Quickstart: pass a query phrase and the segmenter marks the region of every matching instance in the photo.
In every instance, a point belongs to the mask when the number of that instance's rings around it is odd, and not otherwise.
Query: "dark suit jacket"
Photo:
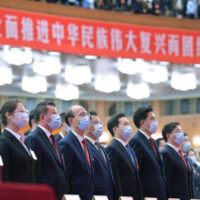
[[[157,200],[166,200],[167,198],[166,179],[165,181],[164,172],[162,159],[156,147],[157,153],[157,157],[151,145],[148,140],[142,133],[138,131],[135,136],[131,139],[129,143],[130,145],[135,151],[139,164],[139,171],[144,197],[155,197],[159,199]]]
[[[55,136],[55,140],[58,142],[62,139],[64,138],[59,134],[58,134],[56,135]]]
[[[3,164],[4,164],[3,169],[3,181],[9,182],[30,183],[34,183],[35,181],[35,161],[23,146],[9,131],[5,129],[1,135],[0,138],[0,155],[2,156]]]
[[[94,160],[93,164],[94,172],[94,188],[95,186],[94,193],[96,195],[107,195],[109,200],[114,200],[114,186],[113,177],[110,164],[109,163],[108,157],[103,146],[99,146],[100,149],[101,147],[101,150],[105,157],[106,161],[104,159],[95,146],[88,140],[88,145],[91,150],[91,152],[93,155]]]
[[[178,154],[173,148],[168,145],[166,145],[166,146],[161,153],[163,157],[164,162],[164,166],[167,183],[168,193],[168,197],[171,198],[178,198],[182,200],[188,200],[193,197],[192,196],[192,171],[187,169],[184,163]]]
[[[58,160],[51,144],[49,140],[46,135],[41,128],[38,127],[32,131],[26,138],[26,143],[34,150],[37,157],[36,168],[36,179],[37,183],[43,183],[47,184],[53,188],[58,199],[61,199],[62,195],[68,192],[68,186],[65,177],[64,165]]]
[[[140,183],[137,166],[134,167],[132,163],[131,159],[126,149],[118,140],[114,139],[109,145],[106,149],[106,151],[108,154],[112,169],[115,185],[115,190],[117,199],[121,196],[131,196],[136,200],[141,200],[142,198]],[[134,154],[133,150],[132,149],[132,154]]]
[[[89,148],[88,146],[88,150],[90,155],[91,165],[90,167],[86,158],[85,153],[80,143],[74,134],[70,131],[63,139],[59,141],[59,145],[62,155],[63,153],[64,160],[66,164],[66,178],[69,184],[69,193],[72,194],[79,194],[82,200],[91,200],[94,193],[94,189],[93,170],[93,158]]]

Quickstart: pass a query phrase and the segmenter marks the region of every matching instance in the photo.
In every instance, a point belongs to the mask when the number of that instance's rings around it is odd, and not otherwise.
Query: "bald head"
[[[79,125],[80,119],[86,116],[88,116],[88,113],[85,108],[80,105],[73,105],[73,107],[72,105],[66,114],[65,120],[68,125],[69,126],[76,132],[81,134],[82,135],[84,131],[79,129]]]

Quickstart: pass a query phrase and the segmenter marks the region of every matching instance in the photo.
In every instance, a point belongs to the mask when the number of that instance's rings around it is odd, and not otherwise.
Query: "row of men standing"
[[[95,112],[88,113],[81,105],[75,105],[70,108],[66,114],[65,120],[70,128],[69,133],[57,143],[52,134],[53,130],[60,128],[61,120],[54,103],[50,102],[42,102],[37,105],[34,110],[34,115],[37,125],[26,138],[20,133],[20,129],[26,125],[28,118],[24,105],[19,100],[8,100],[1,108],[2,122],[5,127],[0,139],[0,153],[3,163],[3,181],[29,183],[42,183],[47,184],[53,188],[58,199],[61,199],[63,194],[79,194],[82,200],[91,200],[93,195],[107,195],[110,200],[117,200],[119,196],[132,196],[135,200],[139,200],[145,197],[155,197],[159,200],[165,200],[169,197],[174,197],[187,200],[192,197],[189,181],[190,174],[189,170],[180,156],[175,158],[176,151],[172,145],[171,149],[163,154],[164,164],[161,156],[151,136],[156,130],[158,125],[152,108],[149,106],[140,107],[135,113],[133,119],[138,131],[133,138],[130,139],[133,132],[128,119],[123,113],[119,113],[111,117],[108,122],[108,129],[114,138],[105,150],[99,143],[98,139],[103,132],[103,128],[101,120]],[[166,136],[167,140],[172,135],[171,130],[167,130]],[[165,172],[168,172],[167,177],[165,177]],[[180,184],[182,181],[188,184]],[[172,161],[173,165],[169,166]]]

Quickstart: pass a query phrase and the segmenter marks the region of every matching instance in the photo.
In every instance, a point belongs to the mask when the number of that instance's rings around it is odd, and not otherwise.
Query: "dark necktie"
[[[149,140],[149,142],[156,156],[158,156],[155,144],[153,138],[150,137]]]
[[[126,149],[131,159],[133,166],[136,167],[136,161],[132,152],[131,153],[131,148],[127,143],[126,148]]]
[[[61,163],[62,163],[60,155],[58,148],[57,143],[53,135],[50,136],[52,146],[55,154],[57,158],[60,162]]]
[[[103,150],[101,148],[99,143],[97,142],[95,142],[95,146],[96,146],[98,151],[105,162],[107,164],[106,156],[104,154]]]
[[[184,156],[181,151],[180,149],[178,152],[178,153],[185,166],[187,169],[188,170],[189,170],[189,166]]]
[[[89,165],[91,166],[90,158],[87,146],[85,138],[84,140],[83,138],[82,142],[85,154],[87,160]]]

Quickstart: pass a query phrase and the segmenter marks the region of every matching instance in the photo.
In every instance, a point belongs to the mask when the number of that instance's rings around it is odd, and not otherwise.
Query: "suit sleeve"
[[[106,150],[108,156],[112,171],[114,179],[114,181],[115,185],[114,183],[115,191],[116,195],[115,195],[117,198],[122,195],[120,180],[119,175],[119,162],[117,156],[117,152],[115,152],[115,150],[113,148],[109,147],[107,147]]]
[[[36,165],[35,163],[35,168],[36,182],[41,182],[39,181],[42,174],[42,168],[43,156],[42,149],[41,145],[37,139],[38,138],[36,138],[32,136],[27,136],[29,137],[26,137],[25,141],[27,145],[30,149],[34,151],[37,158]]]
[[[171,187],[173,183],[172,182],[173,174],[172,176],[173,170],[173,168],[171,164],[171,160],[168,154],[164,152],[161,153],[163,160],[164,166],[165,176],[167,184],[168,196],[170,197],[172,194],[172,187]]]
[[[2,158],[3,164],[3,181],[10,181],[10,173],[9,169],[12,167],[10,163],[10,154],[9,143],[8,145],[5,141],[1,140],[0,141],[0,154]]]

